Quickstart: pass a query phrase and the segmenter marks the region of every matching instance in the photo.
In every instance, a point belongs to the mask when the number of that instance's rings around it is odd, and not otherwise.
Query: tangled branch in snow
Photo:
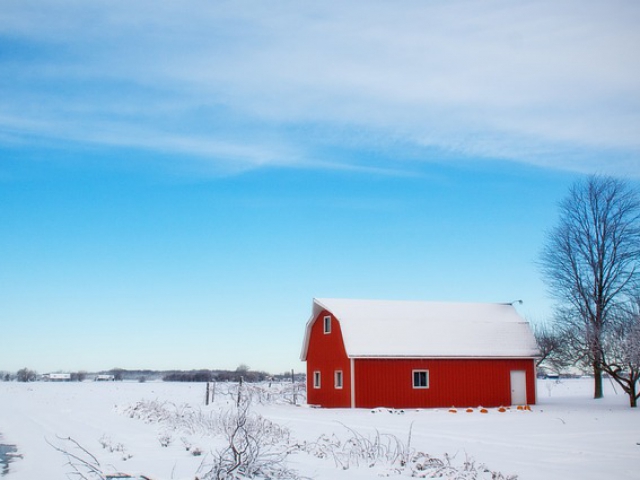
[[[68,475],[69,478],[74,478],[84,480],[105,480],[128,479],[150,480],[144,476],[135,477],[126,473],[116,472],[107,473],[95,456],[71,437],[57,437],[60,445],[53,444],[48,440],[46,440],[50,446],[67,457],[67,464],[71,471]]]
[[[122,413],[131,418],[142,420],[146,423],[156,423],[162,425],[164,429],[163,435],[167,436],[169,431],[177,431],[183,433],[190,434],[209,435],[213,432],[219,432],[219,426],[218,418],[214,412],[206,412],[186,404],[177,405],[170,402],[161,402],[154,400],[142,400],[124,409]],[[161,444],[163,443],[159,437]]]
[[[452,480],[517,480],[517,475],[506,475],[489,469],[483,464],[478,464],[471,458],[465,455],[465,459],[461,465],[454,462],[455,456],[445,454],[443,458],[437,458],[421,452],[417,452],[413,454],[407,467],[410,472],[412,477],[421,478],[444,478]]]
[[[330,436],[323,435],[315,442],[306,444],[301,448],[308,453],[320,458],[332,458],[337,467],[346,470],[353,467],[365,466],[369,468],[382,467],[382,476],[399,475],[406,475],[416,478],[445,478],[449,480],[516,480],[518,476],[510,476],[488,469],[484,464],[478,464],[467,456],[462,464],[455,463],[455,456],[445,454],[443,458],[436,457],[414,450],[411,446],[412,429],[410,428],[406,443],[394,435],[386,434],[380,434],[377,430],[373,436],[369,437],[345,426],[349,433],[348,439],[342,440],[334,434]]]
[[[70,437],[57,437],[59,441],[64,442],[63,446],[55,445],[48,440],[45,441],[55,449],[67,456],[67,464],[71,468],[72,472],[69,476],[86,480],[106,480],[106,476],[103,471],[102,467],[96,457],[83,447],[76,441]]]
[[[238,402],[235,410],[224,413],[220,418],[220,426],[226,441],[226,446],[214,454],[214,459],[211,465],[203,465],[202,469],[206,470],[200,478],[204,480],[231,480],[246,478],[289,479],[293,480],[301,478],[296,472],[286,467],[286,461],[291,449],[290,434],[288,430],[260,416],[250,412],[251,396],[248,392],[243,391],[240,384],[238,394]]]
[[[126,448],[122,443],[118,442],[113,442],[111,438],[105,434],[98,441],[102,447],[110,452],[115,453],[120,453],[122,460],[127,460],[132,458],[132,454],[129,453]]]
[[[250,384],[246,383],[238,384],[232,384],[228,386],[228,393],[232,396],[237,395],[238,388],[243,389],[243,395],[249,398],[252,403],[263,404],[288,404],[297,405],[306,402],[306,388],[304,383],[290,383],[286,382],[280,383],[273,383],[269,382],[265,383]]]
[[[313,455],[320,458],[332,458],[337,467],[345,470],[354,467],[364,466],[371,467],[382,464],[390,465],[407,463],[410,448],[409,444],[405,444],[393,435],[380,434],[377,430],[373,438],[366,437],[358,432],[345,426],[351,436],[343,441],[334,434],[330,436],[324,435],[320,436],[316,442],[305,445],[304,450]]]
[[[190,435],[196,434],[204,436],[226,435],[230,426],[238,415],[246,417],[252,428],[260,430],[262,439],[270,443],[290,443],[290,430],[255,414],[249,414],[252,397],[242,391],[241,395],[242,403],[234,410],[229,410],[205,412],[187,405],[177,405],[167,402],[148,401],[144,400],[124,409],[123,413],[131,418],[136,418],[142,420],[146,423],[156,423],[162,426],[162,430],[158,437],[161,446],[168,446],[173,440],[173,432]]]

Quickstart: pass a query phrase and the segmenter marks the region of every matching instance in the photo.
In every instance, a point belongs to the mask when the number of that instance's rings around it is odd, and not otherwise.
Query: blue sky
[[[557,220],[557,204],[573,181],[589,172],[621,176],[638,185],[640,169],[640,4],[625,1],[511,2],[269,2],[45,1],[5,0],[0,9],[0,368],[13,371],[26,366],[40,371],[123,368],[234,368],[241,364],[274,372],[303,368],[298,356],[313,297],[506,302],[522,298],[520,313],[539,323],[550,317],[553,308],[536,264],[545,233]]]

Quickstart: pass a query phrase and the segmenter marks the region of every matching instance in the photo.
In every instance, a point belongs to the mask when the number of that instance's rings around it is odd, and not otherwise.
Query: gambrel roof
[[[338,299],[321,299],[313,299],[312,315],[307,323],[301,358],[305,362],[313,322],[324,309],[331,312],[340,324],[347,356],[353,358],[531,358],[539,355],[535,339],[527,321],[520,316],[512,304],[480,303],[464,303]]]

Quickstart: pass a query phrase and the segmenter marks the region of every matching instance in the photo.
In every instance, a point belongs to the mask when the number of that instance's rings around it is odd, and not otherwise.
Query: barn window
[[[341,371],[335,371],[335,388],[338,389],[342,389],[343,387],[343,372]]]
[[[331,333],[331,316],[325,316],[324,319],[324,333],[327,334]]]
[[[315,389],[319,389],[321,386],[321,372],[319,371],[314,371],[313,376],[313,386]]]
[[[418,389],[424,389],[429,388],[429,370],[413,370],[413,388]]]

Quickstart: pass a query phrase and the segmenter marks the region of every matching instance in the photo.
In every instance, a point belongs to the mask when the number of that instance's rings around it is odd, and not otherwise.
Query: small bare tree
[[[302,478],[296,472],[286,467],[286,461],[291,449],[296,449],[289,445],[289,431],[251,412],[251,391],[242,382],[238,385],[236,409],[221,415],[220,421],[223,433],[226,438],[226,447],[214,454],[214,461],[212,466],[202,466],[207,470],[199,477],[203,480],[237,480],[245,478],[261,478],[294,480]]]
[[[594,374],[594,398],[602,398],[603,338],[606,330],[611,321],[611,315],[616,306],[627,301],[639,273],[640,263],[640,201],[635,190],[625,181],[610,177],[593,175],[575,183],[571,188],[568,195],[560,204],[560,222],[549,234],[541,256],[541,265],[551,293],[561,302],[563,313],[561,317],[565,330],[571,331],[574,337],[580,339],[585,354]]]
[[[620,311],[616,317],[614,324],[604,335],[602,347],[603,369],[608,374],[618,383],[629,397],[631,407],[635,409],[640,393],[638,386],[640,379],[640,299],[631,308]]]
[[[551,369],[558,373],[571,363],[571,360],[567,349],[568,343],[567,334],[556,326],[546,324],[538,325],[533,325],[533,332],[540,352],[540,356],[536,364],[539,367],[546,367]]]

